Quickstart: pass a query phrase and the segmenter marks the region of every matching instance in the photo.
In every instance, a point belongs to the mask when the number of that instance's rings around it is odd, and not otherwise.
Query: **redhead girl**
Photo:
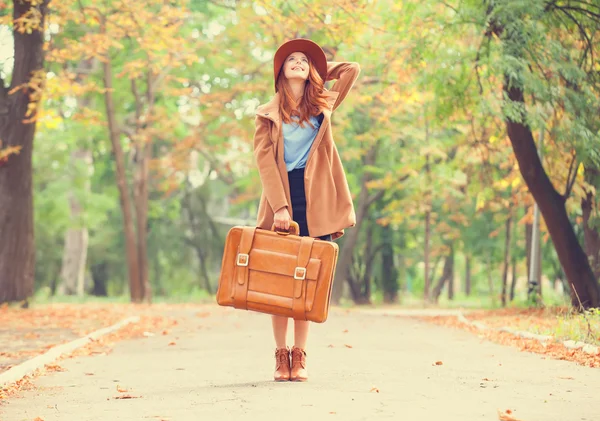
[[[335,240],[344,234],[344,229],[355,225],[356,218],[350,191],[340,157],[334,141],[331,126],[331,115],[346,97],[360,73],[358,63],[328,62],[324,52],[316,43],[306,39],[294,39],[279,46],[274,58],[275,95],[269,102],[258,107],[255,120],[254,153],[263,189],[258,211],[257,226],[264,229],[290,230],[290,221],[296,221],[301,229],[298,235],[312,237],[327,241]],[[271,316],[276,349],[275,354],[276,363],[274,381],[306,381],[308,377],[306,366],[306,348],[309,329],[309,321],[294,320],[294,344],[290,351],[286,342],[288,322],[288,317]],[[324,83],[330,80],[336,80],[330,90],[324,89]]]

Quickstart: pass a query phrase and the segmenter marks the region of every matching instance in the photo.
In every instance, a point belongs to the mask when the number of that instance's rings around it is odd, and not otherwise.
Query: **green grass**
[[[29,301],[32,306],[52,304],[123,304],[131,303],[129,294],[116,296],[100,297],[90,295],[86,295],[82,297],[63,295],[51,295],[49,289],[42,288],[36,292]],[[189,291],[177,291],[173,292],[168,296],[152,296],[152,303],[160,303],[175,304],[180,303],[184,304],[193,303],[203,304],[215,302],[214,295],[210,295],[206,291],[196,288]]]
[[[554,336],[555,339],[563,341],[568,340],[579,341],[600,346],[600,309],[594,309],[581,313],[577,313],[572,311],[562,314],[558,314],[543,324],[535,323],[528,324],[527,322],[522,323],[525,329],[531,332],[546,335]]]

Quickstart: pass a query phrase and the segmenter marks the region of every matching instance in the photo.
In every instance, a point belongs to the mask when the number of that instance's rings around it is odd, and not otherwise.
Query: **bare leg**
[[[301,320],[294,320],[294,346],[295,346],[305,351],[307,342],[309,330],[309,321]]]
[[[273,332],[277,350],[278,349],[283,349],[287,347],[286,341],[287,337],[288,317],[276,316],[272,315],[272,320]]]

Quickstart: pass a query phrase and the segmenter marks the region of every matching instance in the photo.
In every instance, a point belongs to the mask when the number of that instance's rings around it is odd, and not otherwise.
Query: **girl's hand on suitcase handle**
[[[289,231],[291,218],[287,207],[283,207],[277,211],[274,215],[274,222],[277,229]]]

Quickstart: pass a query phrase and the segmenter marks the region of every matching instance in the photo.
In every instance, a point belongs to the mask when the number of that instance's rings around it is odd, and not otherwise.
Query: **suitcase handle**
[[[291,222],[290,220],[290,227],[288,231],[285,231],[279,230],[275,228],[275,224],[273,223],[271,230],[281,235],[287,235],[291,234],[295,235],[299,235],[300,229],[298,223],[292,220]]]

